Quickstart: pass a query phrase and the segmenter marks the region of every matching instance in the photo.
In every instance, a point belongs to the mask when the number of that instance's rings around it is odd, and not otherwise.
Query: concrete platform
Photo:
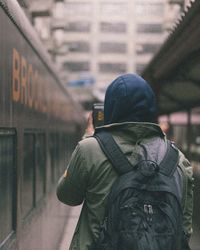
[[[69,250],[70,243],[73,236],[74,231],[78,220],[81,209],[82,206],[71,207],[70,210],[69,215],[67,223],[65,230],[63,234],[63,238],[62,239],[59,247],[58,250]]]

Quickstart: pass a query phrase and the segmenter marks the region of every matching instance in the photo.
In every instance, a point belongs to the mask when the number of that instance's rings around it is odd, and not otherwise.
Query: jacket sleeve
[[[78,144],[72,155],[71,159],[67,168],[63,175],[61,177],[58,183],[57,188],[57,196],[60,201],[68,205],[74,206],[79,205],[82,203],[85,197],[85,193],[88,175],[85,164],[85,160],[82,154],[81,155],[80,145]]]
[[[194,182],[193,173],[193,169],[190,163],[184,156],[180,151],[180,159],[179,164],[183,173],[184,181],[183,186],[184,184],[183,191],[183,197],[182,201],[183,209],[183,224],[185,232],[188,237],[192,234],[192,224],[193,204],[193,190]]]

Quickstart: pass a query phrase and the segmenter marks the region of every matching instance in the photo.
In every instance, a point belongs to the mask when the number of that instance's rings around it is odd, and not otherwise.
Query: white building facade
[[[163,43],[174,21],[179,17],[181,12],[189,1],[179,0],[53,0],[44,1],[40,0],[18,0],[25,3],[31,13],[32,21],[45,45],[58,65],[60,70],[60,74],[66,84],[72,80],[77,80],[83,78],[94,78],[97,86],[102,86],[106,85],[117,76],[124,73],[138,73],[140,74]]]
[[[98,85],[102,85],[107,84],[118,75],[129,72],[135,72],[140,73],[163,42],[165,37],[163,26],[165,15],[166,0],[105,0],[69,0],[63,3],[57,3],[60,9],[61,17],[65,19],[65,25],[62,32],[56,30],[57,34],[62,33],[62,46],[66,46],[67,53],[57,59],[64,72],[63,76],[66,74],[69,80],[80,78],[86,74],[95,78]],[[59,24],[59,15],[57,15],[57,21]]]

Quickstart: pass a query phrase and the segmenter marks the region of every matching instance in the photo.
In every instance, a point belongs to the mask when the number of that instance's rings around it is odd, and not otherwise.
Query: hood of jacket
[[[149,84],[141,77],[135,74],[126,74],[121,76],[120,76],[113,81],[108,87],[106,92],[104,104],[104,120],[105,118],[104,125],[115,123],[126,122],[155,122],[156,118],[156,107],[155,96]]]

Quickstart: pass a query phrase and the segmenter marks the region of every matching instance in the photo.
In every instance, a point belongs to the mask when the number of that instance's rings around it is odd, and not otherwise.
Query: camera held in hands
[[[93,114],[92,112],[93,118],[93,123],[94,127],[96,127],[103,126],[104,124],[104,104],[102,103],[94,103],[93,106]]]

